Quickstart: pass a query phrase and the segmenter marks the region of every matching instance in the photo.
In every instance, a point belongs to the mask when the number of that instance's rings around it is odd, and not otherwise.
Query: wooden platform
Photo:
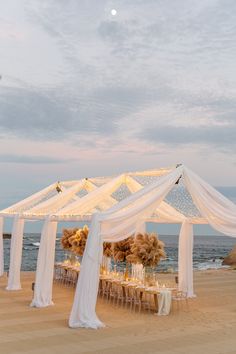
[[[5,291],[6,277],[0,278],[0,354],[22,353],[27,354],[49,354],[110,353],[130,354],[134,353],[193,354],[236,354],[236,271],[223,271],[215,271],[199,272],[195,274],[195,291],[199,297],[189,302],[189,309],[185,306],[179,309],[175,308],[169,317],[160,317],[146,313],[140,314],[131,312],[127,309],[119,308],[98,300],[98,315],[108,326],[104,329],[97,330],[79,329],[69,329],[67,323],[73,299],[74,289],[66,288],[55,284],[54,289],[54,298],[55,306],[42,309],[37,309],[28,307],[32,297],[31,283],[34,279],[34,273],[22,273],[22,281],[23,291]]]

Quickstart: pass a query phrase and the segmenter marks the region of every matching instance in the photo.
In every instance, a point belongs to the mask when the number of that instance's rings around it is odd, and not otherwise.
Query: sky
[[[236,186],[236,0],[230,0],[29,0],[7,0],[0,3],[0,171],[0,206],[5,207],[58,180],[67,180],[93,176],[112,175],[122,172],[173,166],[182,162],[214,186]],[[117,14],[112,15],[113,8]]]

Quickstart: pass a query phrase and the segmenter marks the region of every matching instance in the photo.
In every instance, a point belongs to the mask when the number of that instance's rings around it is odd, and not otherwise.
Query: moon
[[[116,9],[112,9],[111,11],[111,15],[114,16],[118,15],[117,14],[117,10]]]

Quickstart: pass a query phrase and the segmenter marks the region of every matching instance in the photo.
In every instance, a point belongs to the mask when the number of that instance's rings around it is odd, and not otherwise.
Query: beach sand
[[[236,270],[216,270],[194,272],[194,282],[196,298],[189,300],[188,306],[184,303],[178,309],[176,305],[169,316],[160,317],[149,313],[133,313],[128,309],[118,308],[102,300],[98,300],[97,312],[100,319],[106,323],[107,327],[99,330],[83,329],[68,329],[68,319],[73,299],[74,289],[54,284],[53,298],[56,306],[40,309],[28,307],[32,297],[31,283],[34,279],[34,273],[22,273],[22,291],[5,291],[6,281],[5,276],[0,279],[0,354],[25,353],[43,354],[50,353],[65,354],[94,353],[130,353],[199,354],[236,354]],[[174,274],[166,275],[160,274],[160,281],[174,279]]]

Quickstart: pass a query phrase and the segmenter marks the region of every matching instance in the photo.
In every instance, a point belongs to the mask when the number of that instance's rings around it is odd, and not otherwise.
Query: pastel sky
[[[88,176],[109,175],[121,172],[163,167],[184,163],[213,185],[220,186],[232,186],[236,184],[236,0],[30,0],[8,0],[0,3],[0,158],[1,178],[0,189],[2,208],[57,180],[77,179]],[[117,9],[117,16],[112,16],[111,9]]]

